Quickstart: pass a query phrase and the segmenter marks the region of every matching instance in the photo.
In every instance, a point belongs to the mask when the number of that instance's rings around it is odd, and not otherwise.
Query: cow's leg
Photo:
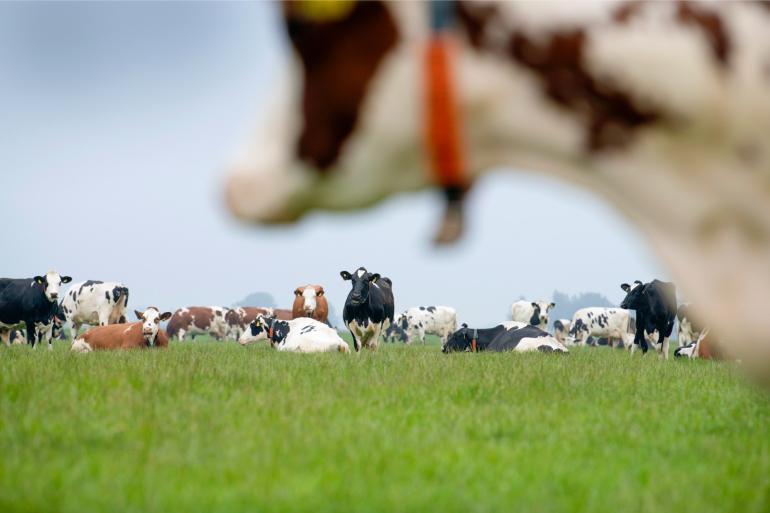
[[[661,354],[660,355],[661,359],[666,360],[669,358],[669,337],[662,336],[663,330],[659,328],[658,333],[659,333],[658,344],[660,346],[660,350]]]
[[[32,349],[34,349],[36,344],[36,331],[34,324],[34,322],[30,321],[25,321],[27,334],[27,338],[28,344],[32,344]]]
[[[77,323],[73,322],[72,323],[71,329],[70,331],[71,339],[74,341],[78,334],[79,328],[80,327]]]
[[[184,329],[179,329],[178,333],[178,337],[179,341],[184,341],[186,332]]]
[[[636,330],[635,336],[634,343],[639,345],[641,349],[643,354],[646,354],[648,347],[646,339],[644,335],[644,329],[642,328]]]

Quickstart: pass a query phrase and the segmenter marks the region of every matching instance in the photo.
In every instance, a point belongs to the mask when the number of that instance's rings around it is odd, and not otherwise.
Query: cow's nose
[[[52,293],[50,294],[52,299],[56,299],[58,297],[58,293]]]

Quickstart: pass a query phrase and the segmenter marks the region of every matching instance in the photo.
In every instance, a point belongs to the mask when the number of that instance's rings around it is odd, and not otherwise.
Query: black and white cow
[[[71,323],[71,336],[74,341],[76,337],[80,326],[84,324],[95,326],[122,323],[126,322],[126,309],[130,290],[123,284],[119,282],[106,282],[95,280],[89,280],[83,282],[73,283],[61,302],[61,310],[67,321]]]
[[[431,334],[439,337],[443,346],[449,337],[457,328],[457,315],[454,308],[446,306],[421,306],[407,309],[397,317],[395,324],[401,331],[396,332],[403,343],[408,343],[415,338],[424,344],[426,334]]]
[[[24,345],[27,343],[26,338],[22,330],[16,329],[10,331],[9,336],[8,342],[7,346],[16,345]]]
[[[34,347],[38,341],[47,340],[49,350],[53,350],[51,336],[53,330],[47,332],[41,327],[49,325],[53,328],[53,319],[58,310],[58,300],[61,285],[71,281],[71,277],[61,275],[54,271],[49,271],[45,275],[22,279],[0,278],[0,325],[12,326],[24,321],[26,328],[27,341]]]
[[[636,314],[636,327],[634,343],[640,346],[645,354],[648,348],[645,332],[653,334],[656,329],[658,333],[658,340],[655,348],[661,352],[662,359],[668,359],[669,345],[669,338],[672,332],[677,310],[676,289],[673,283],[656,280],[645,284],[638,280],[632,285],[624,283],[620,286],[627,294],[621,304],[621,308],[635,310]]]
[[[633,352],[633,337],[629,328],[630,314],[628,310],[618,308],[590,307],[577,310],[574,314],[569,332],[570,342],[579,345],[585,345],[589,337],[606,338],[609,346],[614,348],[617,341],[622,341],[623,347]]]
[[[544,352],[568,352],[567,348],[548,333],[534,326],[521,322],[514,321],[504,323],[492,328],[484,329],[469,328],[465,323],[461,328],[451,335],[442,349],[443,353],[460,352],[477,352],[481,351],[500,352],[512,351],[519,352],[539,351]]]
[[[546,330],[548,325],[548,312],[555,307],[555,303],[543,301],[532,301],[521,300],[513,303],[511,309],[513,321],[522,322],[538,327],[543,330]]]
[[[349,353],[349,346],[339,335],[336,330],[324,323],[308,317],[302,317],[287,321],[279,320],[274,317],[259,314],[249,325],[239,338],[239,343],[244,346],[260,340],[267,340],[272,347],[280,351],[306,353],[329,352],[336,352]]]
[[[568,334],[570,330],[571,324],[571,320],[567,319],[557,319],[554,323],[554,336],[561,344],[566,344]]]
[[[347,297],[343,312],[343,321],[348,328],[353,338],[355,351],[359,352],[363,346],[376,351],[381,331],[393,323],[394,311],[394,300],[391,280],[386,277],[381,277],[379,273],[369,273],[364,267],[360,267],[352,274],[346,271],[339,272],[344,281],[351,281],[352,288]]]
[[[677,319],[679,323],[678,334],[678,346],[681,347],[689,345],[697,341],[701,334],[705,332],[705,327],[701,324],[689,303],[686,303],[679,306],[677,313]]]

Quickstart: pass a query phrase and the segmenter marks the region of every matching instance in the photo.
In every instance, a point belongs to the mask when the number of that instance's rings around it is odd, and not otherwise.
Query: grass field
[[[52,353],[20,347],[0,348],[0,511],[147,511],[151,512],[326,511],[406,511],[763,512],[770,511],[770,402],[728,366],[700,361],[661,361],[604,348],[576,350],[567,356],[536,354],[441,354],[436,345],[422,347],[384,346],[379,353],[303,355],[278,353],[265,347],[205,342],[176,343],[168,350],[70,355],[64,342]]]

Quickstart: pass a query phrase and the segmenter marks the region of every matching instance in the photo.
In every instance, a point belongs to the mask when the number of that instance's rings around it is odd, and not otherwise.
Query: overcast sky
[[[221,179],[227,163],[252,130],[285,48],[272,4],[247,3],[0,3],[0,217],[3,229],[0,276],[29,277],[53,268],[76,279],[122,280],[131,289],[131,306],[154,304],[166,309],[198,304],[231,304],[254,290],[271,292],[279,304],[289,305],[294,287],[307,282],[322,283],[339,312],[348,289],[338,272],[363,266],[393,278],[397,310],[422,303],[455,305],[462,319],[480,325],[495,322],[507,314],[510,302],[520,297],[549,299],[555,288],[571,294],[596,290],[619,302],[621,282],[663,276],[663,269],[636,230],[597,197],[566,184],[520,172],[497,173],[478,183],[471,195],[469,237],[449,250],[435,250],[429,242],[442,205],[437,193],[406,194],[360,214],[315,214],[293,228],[269,229],[245,227],[230,219],[221,202]],[[519,219],[510,215],[510,198],[515,198]]]

